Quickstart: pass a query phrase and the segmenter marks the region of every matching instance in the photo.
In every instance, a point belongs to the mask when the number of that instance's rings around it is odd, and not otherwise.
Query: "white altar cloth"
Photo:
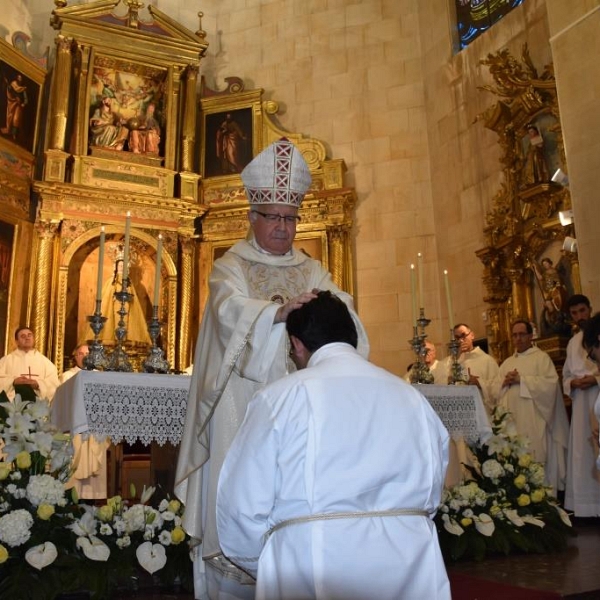
[[[139,440],[147,446],[153,441],[161,445],[168,441],[175,445],[179,444],[185,419],[187,400],[191,378],[187,376],[158,374],[87,371],[82,371],[57,388],[52,404],[52,421],[60,430],[78,434],[90,434],[99,439],[108,437],[116,444],[122,441],[132,444]]]
[[[426,384],[413,386],[424,395],[432,406],[454,440],[464,439],[467,444],[472,444],[478,441],[485,441],[493,434],[486,411],[479,391],[476,386],[439,386]]]

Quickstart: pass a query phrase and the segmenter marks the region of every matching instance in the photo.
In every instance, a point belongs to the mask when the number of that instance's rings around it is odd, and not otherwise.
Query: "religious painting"
[[[11,280],[13,256],[13,249],[15,237],[15,229],[14,225],[0,221],[0,342],[0,356],[3,356],[8,343],[7,336],[7,328],[9,309],[9,293]]]
[[[89,98],[89,143],[93,154],[94,148],[103,151],[124,152],[151,157],[164,156],[164,137],[166,122],[165,118],[166,110],[165,90],[167,70],[107,57],[100,56],[95,59],[91,75]]]
[[[0,138],[8,140],[32,154],[35,150],[38,120],[44,73],[39,67],[20,54],[0,39]]]
[[[202,173],[205,178],[239,174],[252,159],[253,139],[253,125],[251,108],[244,108],[240,109],[220,112],[205,115],[204,128],[204,142],[203,153],[204,159]]]

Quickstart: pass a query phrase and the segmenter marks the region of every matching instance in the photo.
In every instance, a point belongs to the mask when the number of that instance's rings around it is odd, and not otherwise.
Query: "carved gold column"
[[[32,327],[35,337],[37,348],[49,357],[52,351],[50,336],[50,318],[52,306],[52,288],[53,266],[55,251],[55,241],[59,228],[59,223],[47,221],[37,222],[36,230],[38,237],[35,276],[35,285],[33,297],[32,316]]]
[[[346,236],[346,228],[343,226],[335,226],[327,229],[328,248],[329,260],[329,270],[332,276],[333,282],[342,290],[352,293],[352,291],[347,289],[347,282],[345,276],[345,267],[344,244]]]
[[[50,108],[50,120],[49,141],[44,172],[44,180],[49,181],[64,182],[66,173],[66,163],[68,155],[65,151],[65,144],[69,103],[72,62],[72,39],[60,35],[56,37],[57,54],[54,70]]]
[[[198,174],[194,173],[194,156],[197,106],[196,105],[196,92],[198,72],[198,65],[188,65],[185,72],[185,87],[184,108],[182,126],[181,157],[180,188],[181,198],[192,201],[198,201],[198,182],[199,178]]]
[[[74,69],[77,89],[76,94],[77,102],[74,113],[72,128],[75,133],[71,146],[71,152],[76,155],[83,155],[87,154],[88,141],[87,136],[87,127],[85,127],[85,121],[87,121],[89,114],[88,96],[86,92],[91,49],[88,45],[78,45]]]
[[[511,268],[511,269],[506,270],[511,282],[512,310],[512,319],[523,318],[527,318],[527,308],[523,290],[524,286],[522,283],[522,273],[520,269]]]
[[[180,261],[179,302],[179,313],[180,317],[179,322],[177,360],[177,369],[182,370],[189,366],[192,362],[191,351],[191,327],[193,272],[194,240],[190,237],[186,237],[180,236],[180,243],[181,252]]]

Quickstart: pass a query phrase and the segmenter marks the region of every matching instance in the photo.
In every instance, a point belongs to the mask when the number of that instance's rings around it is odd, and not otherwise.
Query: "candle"
[[[124,283],[128,279],[129,259],[130,232],[131,224],[131,214],[128,210],[126,217],[125,236],[124,244],[123,267],[123,273],[122,277]]]
[[[97,275],[97,288],[96,301],[101,302],[102,295],[103,275],[104,252],[105,248],[105,229],[103,225],[101,228],[99,248],[98,268]]]
[[[162,254],[163,240],[162,235],[159,234],[158,238],[158,242],[156,258],[155,285],[154,283],[154,299],[153,306],[157,307],[159,304],[160,280],[161,278],[161,264]]]
[[[420,253],[418,253],[418,276],[419,294],[418,298],[419,302],[419,308],[424,308],[424,303],[423,280],[423,255]]]
[[[412,312],[412,326],[414,327],[416,323],[417,319],[417,309],[416,286],[416,281],[415,264],[410,264],[411,272],[411,290]]]
[[[448,313],[448,317],[451,331],[454,326],[454,318],[453,311],[452,302],[449,283],[448,272],[447,270],[444,270],[444,279],[446,296]]]

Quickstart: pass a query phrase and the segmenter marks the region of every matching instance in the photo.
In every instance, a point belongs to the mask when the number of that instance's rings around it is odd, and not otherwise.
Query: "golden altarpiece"
[[[247,203],[239,172],[247,162],[271,142],[285,135],[300,148],[310,167],[314,181],[301,209],[296,246],[322,261],[340,287],[353,293],[350,239],[355,193],[343,185],[344,161],[327,158],[323,143],[281,130],[274,121],[278,103],[264,100],[260,89],[246,91],[240,78],[228,78],[225,91],[210,90],[198,76],[208,44],[200,24],[198,32],[191,32],[151,5],[149,21],[138,14],[143,5],[135,0],[103,0],[70,7],[65,0],[56,0],[50,21],[57,31],[55,64],[49,76],[42,146],[30,156],[39,160],[39,177],[32,174],[22,183],[20,224],[30,235],[31,252],[19,253],[28,282],[18,296],[16,284],[11,291],[13,313],[8,322],[30,322],[39,348],[63,370],[76,343],[94,338],[88,320],[98,302],[112,297],[123,261],[126,215],[131,215],[129,273],[134,298],[130,307],[128,336],[125,346],[137,370],[150,344],[144,326],[157,303],[162,327],[160,342],[172,370],[184,370],[192,361],[192,350],[208,291],[208,277],[214,259],[247,233]],[[163,245],[160,278],[155,277],[159,234]],[[131,327],[135,303],[142,325],[137,332]],[[110,351],[111,327],[99,335]],[[15,203],[4,189],[0,193],[0,204]],[[12,349],[12,335],[6,335],[4,351]],[[101,232],[105,238],[105,252],[100,251]],[[28,209],[29,187],[34,210]]]
[[[498,101],[477,118],[498,134],[504,180],[493,201],[484,230],[486,245],[476,253],[484,265],[485,301],[490,304],[488,337],[492,353],[500,362],[512,353],[510,322],[519,318],[531,322],[537,329],[537,345],[550,354],[558,368],[562,368],[571,327],[565,303],[570,294],[581,292],[577,254],[569,249],[566,240],[573,235],[573,225],[562,226],[558,213],[572,209],[565,173],[566,167],[556,87],[552,66],[546,66],[541,74],[536,71],[525,45],[520,61],[504,50],[481,61],[488,67],[494,83],[483,88],[498,97]]]

